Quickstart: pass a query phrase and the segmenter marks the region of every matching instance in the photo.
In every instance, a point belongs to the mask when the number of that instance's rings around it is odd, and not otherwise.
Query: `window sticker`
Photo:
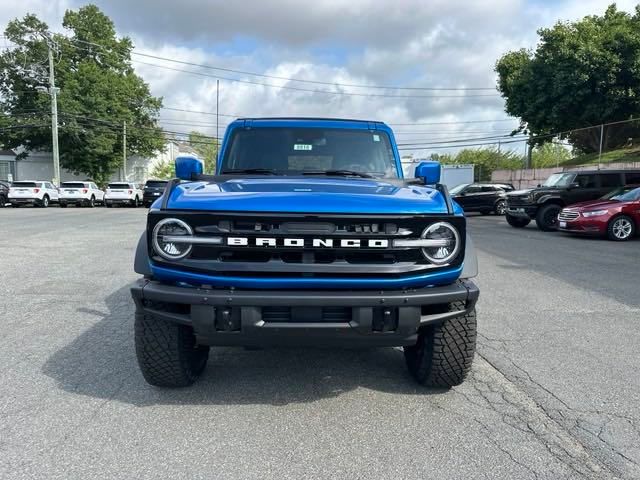
[[[313,145],[309,144],[294,144],[294,150],[299,151],[310,151],[313,149]]]
[[[380,136],[376,134],[374,134],[373,137],[373,141],[375,142],[379,142],[380,140]]]

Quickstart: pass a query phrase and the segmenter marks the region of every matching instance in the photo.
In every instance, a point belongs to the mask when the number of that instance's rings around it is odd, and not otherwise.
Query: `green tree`
[[[188,141],[190,145],[197,153],[199,158],[204,161],[204,172],[207,174],[215,174],[216,166],[216,161],[218,150],[218,141],[213,137],[208,136],[196,131],[190,132]]]
[[[540,41],[535,51],[520,50],[507,53],[497,62],[496,69],[499,77],[498,88],[505,99],[507,113],[521,118],[521,130],[526,129],[534,135],[546,135],[574,130],[582,127],[629,119],[640,114],[640,5],[633,15],[618,10],[613,3],[602,16],[588,16],[577,22],[560,22],[552,27],[538,30]],[[600,142],[600,128],[594,128],[561,135],[582,152],[596,152]],[[604,149],[620,146],[639,133],[639,129],[633,126],[604,128],[603,143]],[[552,136],[536,139],[538,144],[550,141]]]
[[[519,154],[513,151],[506,150],[500,150],[494,147],[473,149],[469,148],[461,150],[455,154],[440,154],[432,155],[432,159],[439,161],[444,164],[456,164],[460,165],[467,164],[471,164],[475,165],[474,173],[475,181],[487,181],[491,179],[491,173],[497,169],[514,169],[521,168],[523,164],[523,159]]]
[[[553,167],[561,165],[572,158],[571,151],[559,144],[555,143],[543,143],[545,144],[535,147],[532,151],[532,166],[535,168],[540,168]]]
[[[175,162],[171,160],[167,160],[155,165],[149,174],[149,178],[154,179],[170,179],[175,178]]]
[[[99,183],[104,183],[123,164],[122,139],[123,124],[127,121],[127,155],[151,156],[163,148],[163,135],[156,122],[162,99],[151,96],[147,83],[136,75],[131,64],[132,43],[127,37],[117,38],[113,22],[94,5],[88,5],[76,11],[69,10],[64,14],[63,25],[70,35],[51,34],[47,25],[32,14],[10,22],[5,29],[5,37],[15,44],[15,48],[8,49],[0,54],[0,111],[4,114],[0,120],[0,127],[11,125],[11,129],[0,129],[0,143],[6,148],[25,147],[22,156],[27,156],[33,150],[51,150],[50,111],[50,99],[48,95],[38,94],[36,88],[48,85],[47,43],[54,45],[56,85],[61,90],[58,96],[60,161],[63,168],[88,175]]]

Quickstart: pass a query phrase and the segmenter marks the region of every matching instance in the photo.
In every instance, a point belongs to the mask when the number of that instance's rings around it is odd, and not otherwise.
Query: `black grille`
[[[507,195],[506,199],[507,205],[524,205],[530,203],[528,199],[528,195],[517,195],[509,194],[511,195]]]
[[[293,307],[271,306],[262,308],[262,319],[264,322],[279,323],[304,322],[316,323],[320,322],[329,323],[346,323],[351,321],[352,317],[352,308],[346,307]]]
[[[168,217],[179,218],[191,224],[194,234],[200,238],[215,237],[226,239],[234,236],[248,239],[247,245],[211,244],[194,244],[190,256],[178,261],[167,261],[160,257],[150,247],[150,254],[154,263],[199,272],[250,277],[258,275],[262,277],[336,277],[396,277],[441,269],[459,265],[463,259],[465,235],[465,220],[463,216],[409,215],[372,215],[367,217],[352,215],[314,215],[284,214],[276,216],[236,213],[223,214],[170,211],[162,211],[149,213],[147,231],[152,232],[157,221]],[[418,239],[428,225],[438,221],[446,221],[454,225],[460,233],[461,244],[458,256],[448,265],[439,268],[431,264],[417,247],[393,247],[393,239]],[[265,237],[278,239],[276,246],[256,246],[256,239]],[[283,238],[296,238],[304,242],[302,246],[290,247],[284,246]],[[313,246],[313,239],[333,239],[334,243],[331,247]],[[356,248],[343,247],[341,241],[361,240],[361,245]],[[380,240],[388,241],[387,247],[374,248],[371,243]],[[152,245],[150,237],[148,244]]]

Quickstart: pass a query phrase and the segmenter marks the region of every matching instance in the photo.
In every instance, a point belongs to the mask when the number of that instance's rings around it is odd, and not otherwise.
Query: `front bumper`
[[[372,290],[350,291],[317,291],[295,290],[278,291],[186,288],[141,279],[131,289],[136,308],[136,316],[151,315],[159,319],[193,327],[198,343],[208,345],[262,346],[271,345],[313,345],[324,346],[369,347],[412,345],[416,343],[418,330],[422,327],[439,323],[466,313],[474,308],[479,295],[478,287],[470,280],[458,281],[450,285],[427,288],[386,291]],[[449,304],[461,301],[462,309],[450,311]],[[332,321],[331,315],[325,316],[324,311],[340,313],[340,319]],[[286,315],[287,321],[279,321],[269,314]]]
[[[511,205],[507,202],[506,210],[506,214],[513,217],[523,218],[530,219],[535,218],[538,209],[537,205],[524,204],[522,205]]]
[[[558,230],[563,232],[577,234],[599,236],[606,234],[609,217],[601,218],[596,217],[592,219],[585,219],[581,218],[577,220],[569,221],[559,221]]]

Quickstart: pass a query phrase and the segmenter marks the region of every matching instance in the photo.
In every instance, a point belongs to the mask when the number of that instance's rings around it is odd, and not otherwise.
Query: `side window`
[[[481,188],[477,186],[468,186],[464,191],[465,194],[475,194],[480,192],[481,190]]]
[[[640,172],[626,172],[625,175],[625,185],[633,185],[640,184]]]
[[[600,179],[601,187],[605,188],[606,187],[610,187],[614,188],[622,185],[621,176],[620,174],[614,174],[608,173],[610,174],[601,174]]]
[[[587,174],[583,175],[578,175],[576,178],[575,182],[579,184],[581,189],[582,188],[595,188],[596,186],[596,175],[594,174]]]
[[[482,185],[481,190],[483,193],[492,193],[496,191],[496,188],[492,186],[483,186]]]

